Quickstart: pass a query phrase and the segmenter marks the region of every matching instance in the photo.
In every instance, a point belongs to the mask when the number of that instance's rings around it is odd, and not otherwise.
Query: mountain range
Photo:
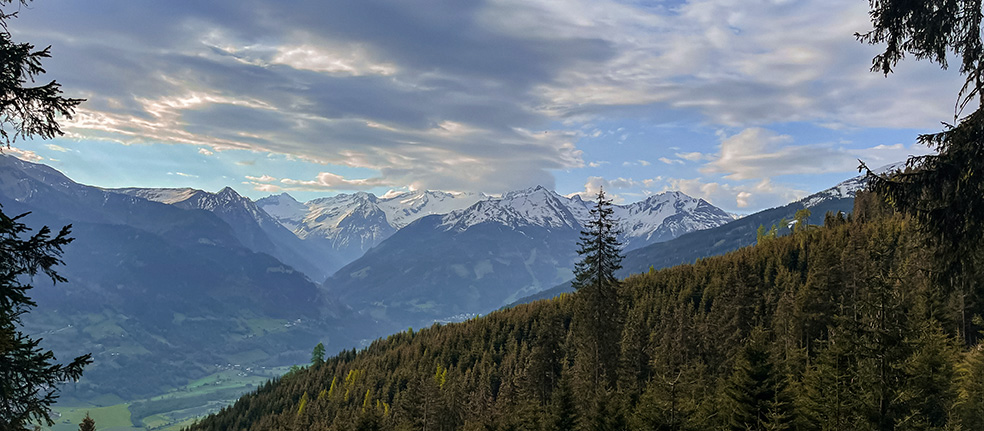
[[[313,245],[329,257],[321,262],[323,266],[318,275],[322,279],[337,269],[361,256],[367,251],[410,223],[424,216],[445,213],[468,206],[486,197],[479,194],[453,193],[428,191],[392,192],[380,198],[370,193],[341,194],[300,203],[287,193],[267,197],[256,201],[256,205],[301,239]]]
[[[616,273],[621,277],[654,269],[662,269],[682,264],[693,263],[698,259],[724,254],[756,243],[758,227],[762,226],[767,229],[775,224],[780,231],[785,227],[788,231],[788,222],[794,219],[795,212],[805,208],[811,212],[807,223],[822,225],[827,213],[849,213],[853,210],[855,194],[866,186],[863,177],[859,176],[844,181],[834,186],[783,206],[769,209],[745,216],[719,226],[690,232],[669,240],[626,251],[622,264],[622,269]],[[569,279],[553,287],[521,299],[512,304],[525,303],[540,299],[551,298],[564,293],[573,291]],[[894,165],[890,165],[875,171],[882,172],[894,169]]]
[[[379,198],[369,193],[342,194],[301,203],[286,193],[251,201],[228,187],[215,193],[192,189],[104,189],[78,184],[50,167],[0,155],[0,203],[7,214],[33,213],[26,219],[30,226],[71,224],[77,241],[68,248],[62,273],[70,283],[33,290],[40,307],[25,320],[30,331],[44,335],[46,345],[65,357],[92,351],[98,361],[75,388],[76,396],[110,391],[124,398],[157,393],[208,373],[209,365],[221,363],[276,365],[305,362],[312,346],[321,340],[332,350],[347,348],[407,326],[459,320],[516,302],[561,293],[572,274],[579,235],[594,203],[575,196],[566,197],[539,186],[495,196],[424,191],[389,193]],[[703,200],[677,192],[659,193],[638,202],[614,206],[626,251],[623,274],[682,263],[752,244],[758,225],[770,226],[801,208],[810,208],[817,224],[827,210],[848,212],[861,181],[854,179],[794,203],[738,219]]]
[[[312,280],[321,281],[330,274],[333,261],[333,254],[331,249],[318,242],[304,241],[249,199],[240,195],[230,187],[226,187],[215,193],[189,188],[136,188],[108,189],[107,191],[124,194],[189,210],[205,210],[214,214],[228,225],[239,242],[244,246],[255,252],[268,254],[309,276]]]
[[[492,310],[555,285],[571,277],[577,254],[577,240],[594,204],[577,196],[565,197],[540,186],[508,193],[501,197],[483,199],[468,207],[448,214],[423,217],[400,230],[358,259],[342,268],[325,282],[326,290],[337,296],[340,301],[370,315],[387,328],[401,328],[410,325],[427,325],[434,321],[456,320]],[[666,192],[636,203],[614,206],[615,215],[622,220],[623,241],[630,246],[640,247],[694,230],[715,227],[733,220],[732,216],[700,199],[695,199],[678,192]]]
[[[66,392],[66,396],[84,398],[111,393],[126,399],[161,393],[213,372],[214,364],[241,363],[257,366],[273,366],[307,361],[311,346],[322,340],[333,349],[348,347],[377,334],[323,292],[307,276],[270,255],[252,250],[259,240],[242,241],[243,226],[235,227],[212,211],[166,204],[135,196],[78,184],[48,166],[25,162],[10,156],[0,156],[0,202],[6,214],[15,215],[31,212],[22,220],[35,229],[45,224],[56,229],[71,223],[74,242],[65,248],[64,265],[57,270],[70,281],[53,287],[39,279],[31,294],[39,307],[23,319],[28,332],[43,336],[45,347],[54,350],[58,357],[71,357],[91,352],[96,362],[87,368],[84,379]]]

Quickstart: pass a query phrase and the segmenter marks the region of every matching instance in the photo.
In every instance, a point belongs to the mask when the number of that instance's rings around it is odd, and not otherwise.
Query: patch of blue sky
[[[189,187],[214,192],[228,186],[245,196],[256,199],[271,195],[269,191],[256,190],[246,176],[261,177],[265,175],[275,178],[269,184],[278,185],[281,178],[314,178],[321,172],[329,171],[346,177],[359,178],[377,176],[378,172],[371,169],[319,164],[283,155],[243,150],[228,150],[218,151],[202,146],[163,144],[138,144],[122,145],[116,142],[100,140],[77,140],[61,138],[47,141],[37,140],[20,141],[15,145],[20,149],[32,151],[45,159],[39,162],[52,166],[79,183],[107,188],[130,187],[180,188]],[[291,195],[302,201],[337,194],[330,191],[289,191]],[[387,192],[385,188],[369,190],[377,195]]]

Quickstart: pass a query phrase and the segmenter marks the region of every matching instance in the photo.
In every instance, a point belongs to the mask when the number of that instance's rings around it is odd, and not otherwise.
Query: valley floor
[[[115,396],[108,395],[85,402],[67,399],[55,405],[53,418],[56,422],[55,426],[44,429],[52,431],[75,431],[87,412],[96,422],[97,429],[104,431],[176,431],[193,423],[196,419],[217,412],[222,408],[233,403],[242,395],[253,390],[270,379],[284,374],[290,367],[284,367],[253,369],[236,366],[224,367],[208,376],[190,383],[184,387],[158,396],[128,402]]]

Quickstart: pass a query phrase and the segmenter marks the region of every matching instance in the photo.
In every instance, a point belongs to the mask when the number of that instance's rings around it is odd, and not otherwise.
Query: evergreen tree
[[[36,305],[27,294],[33,286],[24,282],[41,271],[54,282],[65,281],[53,268],[61,262],[62,247],[70,242],[68,226],[52,237],[48,227],[43,227],[36,233],[26,238],[20,237],[31,229],[18,221],[23,215],[11,218],[0,212],[0,429],[21,430],[30,422],[42,422],[52,426],[50,407],[57,397],[57,384],[67,380],[74,380],[80,377],[84,366],[91,362],[90,355],[80,356],[68,365],[55,364],[53,353],[39,348],[40,340],[32,338],[20,331],[21,317]]]
[[[958,429],[969,430],[984,429],[984,345],[979,344],[963,355],[963,360],[958,364],[957,373],[957,397],[955,405],[956,422],[962,427]]]
[[[314,348],[312,352],[311,361],[312,366],[318,365],[324,362],[325,355],[326,351],[325,346],[320,341]]]
[[[956,396],[954,385],[955,376],[956,352],[951,340],[942,330],[935,321],[927,321],[920,330],[915,340],[916,345],[912,355],[905,364],[905,388],[901,398],[907,405],[909,411],[903,429],[938,430],[945,430]]]
[[[842,325],[831,328],[830,338],[822,343],[820,353],[804,374],[798,406],[803,414],[800,429],[809,430],[838,431],[849,429],[862,422],[859,395],[863,390],[857,377],[857,362],[854,332],[846,329]]]
[[[621,320],[618,293],[619,282],[614,273],[621,268],[622,256],[618,239],[618,221],[613,217],[612,202],[601,189],[595,207],[591,209],[591,217],[581,234],[578,253],[583,259],[576,263],[573,285],[577,292],[575,296],[575,310],[572,322],[577,348],[575,363],[577,378],[576,387],[583,411],[596,412],[599,395],[614,387],[616,380],[616,367],[618,363],[618,342],[621,336]]]
[[[0,9],[0,56],[3,60],[0,69],[0,138],[7,146],[18,138],[39,137],[46,140],[63,134],[57,122],[58,115],[70,118],[74,113],[74,108],[84,100],[63,97],[60,85],[55,80],[41,86],[28,86],[40,75],[45,73],[40,60],[50,57],[50,46],[37,51],[31,43],[14,43],[8,30],[7,21],[17,16],[17,12],[9,13]],[[27,6],[30,0],[0,0],[0,7],[11,5]]]
[[[884,197],[897,209],[915,216],[935,250],[937,260],[933,274],[940,284],[956,291],[961,307],[961,330],[967,343],[972,345],[976,332],[970,323],[971,307],[979,307],[984,295],[978,282],[982,271],[979,258],[984,239],[984,189],[984,103],[976,111],[962,119],[955,115],[956,126],[948,126],[943,132],[918,136],[920,142],[936,150],[938,154],[909,157],[905,169],[880,175],[872,173],[862,162],[860,169],[865,171],[871,189]],[[856,35],[862,42],[885,45],[885,51],[874,58],[872,70],[888,74],[906,54],[938,63],[944,69],[948,67],[948,55],[955,54],[960,60],[960,73],[966,76],[965,84],[958,94],[958,106],[960,111],[976,98],[984,101],[984,45],[981,33],[981,22],[984,17],[980,0],[942,0],[920,1],[898,0],[870,0],[873,28],[870,32]]]
[[[68,226],[53,237],[48,227],[43,227],[34,234],[23,238],[30,229],[18,220],[25,215],[11,217],[0,212],[0,430],[23,430],[31,421],[52,425],[50,407],[57,397],[57,384],[80,377],[83,366],[92,361],[89,355],[79,357],[67,365],[55,364],[53,352],[39,348],[39,340],[33,339],[20,331],[21,317],[36,305],[26,293],[33,287],[27,280],[41,271],[54,282],[65,281],[53,268],[61,262],[62,247],[70,242]],[[54,81],[38,86],[29,86],[37,76],[45,72],[40,61],[50,56],[50,47],[38,50],[30,43],[13,43],[7,24],[17,13],[0,10],[0,85],[0,137],[7,146],[16,139],[38,136],[45,139],[62,134],[57,121],[59,115],[70,117],[81,100],[61,97],[60,85]],[[0,8],[11,5],[26,6],[27,0],[0,0]]]
[[[724,390],[724,407],[728,430],[738,431],[761,430],[775,431],[792,429],[793,415],[792,402],[786,388],[786,382],[774,365],[767,347],[767,333],[760,328],[756,328],[751,334],[747,344],[741,351],[737,359],[732,373],[728,380]]]
[[[561,378],[557,388],[555,390],[552,397],[550,414],[547,419],[548,423],[544,428],[546,430],[574,430],[578,423],[578,414],[569,377],[570,373],[564,373]]]
[[[90,417],[88,411],[85,417],[79,425],[79,431],[95,431],[96,429],[95,425],[95,421]]]

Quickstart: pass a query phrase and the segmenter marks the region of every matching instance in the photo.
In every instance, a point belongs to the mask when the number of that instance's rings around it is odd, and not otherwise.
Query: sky
[[[669,190],[678,190],[732,212],[747,213],[784,204],[856,175],[859,158],[874,168],[931,151],[914,143],[918,134],[940,130],[941,122],[954,123],[956,96],[963,82],[957,71],[907,59],[889,77],[868,71],[879,47],[859,44],[853,34],[870,30],[866,0],[698,0],[686,1],[538,0],[180,1],[34,0],[8,23],[14,40],[52,47],[41,81],[58,80],[68,96],[86,98],[72,119],[61,120],[65,136],[51,140],[21,140],[7,152],[55,167],[78,182],[104,187],[192,187],[216,192],[226,185],[253,199],[286,191],[301,201],[341,193],[424,189],[495,194],[542,184],[565,195],[593,196],[601,186],[621,203]]]

